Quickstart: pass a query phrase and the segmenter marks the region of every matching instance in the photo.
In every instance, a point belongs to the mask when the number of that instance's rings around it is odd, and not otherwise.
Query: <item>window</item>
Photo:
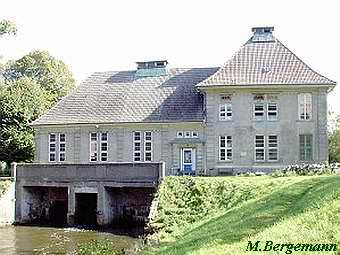
[[[106,162],[104,161],[108,161],[108,134],[106,133],[100,133],[100,139],[101,137],[100,142],[101,146],[100,147],[100,153],[101,157],[100,160]]]
[[[62,133],[50,133],[49,136],[49,159],[48,157],[49,162],[57,162],[57,161],[61,162],[66,161],[66,135]]]
[[[308,93],[303,93],[305,94],[299,94],[298,97],[299,111],[298,109],[299,119],[302,120],[311,120],[312,116],[312,94]]]
[[[265,136],[263,135],[256,135],[255,138],[255,161],[264,161],[265,159]]]
[[[313,157],[312,144],[312,135],[310,134],[299,135],[300,151],[300,160],[305,161],[312,161]]]
[[[278,110],[277,103],[268,103],[267,106],[267,119],[270,121],[277,120],[278,116]]]
[[[59,161],[63,162],[64,161],[66,160],[66,135],[64,134],[59,134]]]
[[[264,118],[264,104],[262,103],[255,103],[254,106],[254,119],[259,120],[263,120]]]
[[[148,131],[144,132],[144,161],[152,161],[152,132]]]
[[[97,137],[97,133],[90,133],[90,161],[92,162],[96,162],[98,159],[98,152]]]
[[[133,134],[133,161],[136,162],[143,162],[141,161],[149,162],[153,160],[153,143],[152,145],[153,140],[153,136],[152,131],[147,131],[143,132],[139,131],[134,131]]]
[[[269,135],[268,138],[268,161],[277,161],[278,159],[278,136],[276,135]]]
[[[194,131],[192,131],[192,138],[198,138],[198,132]]]
[[[56,160],[56,134],[52,133],[50,134],[49,135],[49,161],[51,162],[55,162]]]
[[[219,107],[219,119],[220,121],[231,120],[232,118],[232,104],[220,104]]]
[[[90,134],[90,161],[93,162],[101,161],[104,162],[108,161],[108,133],[106,132],[93,132],[91,133]]]
[[[142,161],[141,154],[141,132],[139,131],[135,131],[133,134],[133,151],[134,149],[133,156],[133,160],[136,162]]]
[[[198,138],[198,132],[196,131],[177,131],[177,138]]]
[[[232,161],[232,136],[220,136],[219,139],[219,160],[222,161]]]

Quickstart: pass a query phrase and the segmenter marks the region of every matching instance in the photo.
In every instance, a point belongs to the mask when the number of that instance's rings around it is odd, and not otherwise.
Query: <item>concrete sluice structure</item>
[[[17,164],[13,163],[11,172],[16,180],[16,205],[15,220],[17,224],[51,225],[62,226],[77,226],[110,227],[116,225],[143,226],[148,219],[154,194],[159,183],[164,176],[164,163],[122,163],[88,164]]]

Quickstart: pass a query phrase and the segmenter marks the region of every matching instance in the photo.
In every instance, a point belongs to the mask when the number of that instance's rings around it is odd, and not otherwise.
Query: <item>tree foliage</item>
[[[46,94],[47,98],[51,105],[59,100],[64,96],[68,94],[70,90],[74,87],[75,82],[72,74],[66,64],[50,55],[47,51],[34,51],[18,60],[9,63],[9,67],[5,70],[4,75],[7,80],[15,80],[19,79],[23,77],[29,77],[33,79],[47,92]]]
[[[40,87],[40,85],[33,78],[23,77],[1,86],[0,87],[0,161],[4,161],[8,163],[15,161],[19,162],[33,159],[34,153],[33,130],[28,124],[35,119],[46,110],[47,104],[44,92]]]
[[[334,122],[332,126],[332,128],[329,132],[328,140],[329,144],[329,162],[340,162],[340,115],[334,115],[333,113],[333,118],[332,122]]]
[[[11,21],[7,20],[1,20],[0,23],[0,36],[2,36],[6,34],[11,35],[15,35],[17,32],[17,28],[15,23]]]

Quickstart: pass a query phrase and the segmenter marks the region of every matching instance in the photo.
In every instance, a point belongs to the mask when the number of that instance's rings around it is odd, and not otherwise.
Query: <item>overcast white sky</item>
[[[171,67],[198,67],[221,66],[251,36],[251,27],[269,25],[275,27],[274,35],[316,71],[340,83],[340,69],[339,65],[340,53],[339,47],[340,41],[340,5],[338,0],[309,1],[305,0],[284,0],[280,1],[250,0],[221,1],[149,0],[81,1],[61,0],[55,1],[37,0],[31,1],[1,0],[0,9],[0,19],[10,19],[16,22],[19,30],[16,37],[8,37],[0,39],[0,54],[8,58],[18,58],[35,49],[47,50],[53,55],[63,60],[72,70],[78,82],[94,71],[135,69],[135,61],[167,58]],[[329,102],[332,109],[340,113],[340,85],[329,95]]]

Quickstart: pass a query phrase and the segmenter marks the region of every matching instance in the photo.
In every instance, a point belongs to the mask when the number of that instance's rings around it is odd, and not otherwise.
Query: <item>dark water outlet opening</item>
[[[24,187],[25,200],[24,201],[25,208],[24,213],[26,220],[25,224],[29,225],[50,226],[61,226],[66,225],[67,218],[68,204],[68,189],[65,187]]]
[[[61,226],[65,226],[67,223],[67,218],[68,204],[67,200],[65,201],[56,201],[51,205],[51,209],[50,218],[53,224],[54,225]]]
[[[76,196],[76,204],[75,217],[75,221],[76,225],[84,226],[88,227],[92,226],[93,227],[97,225],[97,194],[93,193],[77,193]]]

